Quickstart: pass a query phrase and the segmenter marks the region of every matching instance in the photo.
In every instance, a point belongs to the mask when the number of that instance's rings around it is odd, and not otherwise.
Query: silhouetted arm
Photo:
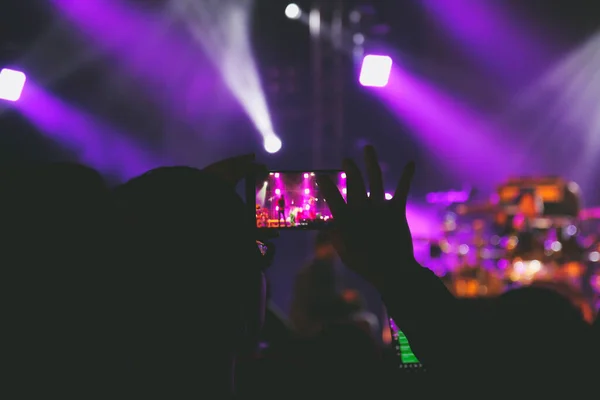
[[[386,280],[386,284],[382,291],[382,297],[390,315],[405,334],[420,361],[432,372],[457,371],[461,369],[466,374],[472,374],[485,368],[486,361],[480,356],[481,344],[488,336],[488,328],[482,317],[471,310],[465,310],[461,303],[453,296],[438,277],[431,271],[416,263],[410,267],[399,268]]]

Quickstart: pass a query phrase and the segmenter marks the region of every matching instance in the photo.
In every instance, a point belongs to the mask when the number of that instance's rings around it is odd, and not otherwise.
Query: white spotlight
[[[264,136],[264,147],[267,152],[273,154],[273,153],[277,153],[282,147],[282,141],[276,136],[274,135]]]
[[[297,4],[293,3],[290,4],[289,3],[285,10],[285,15],[290,19],[299,19],[301,16],[302,12],[300,8]]]

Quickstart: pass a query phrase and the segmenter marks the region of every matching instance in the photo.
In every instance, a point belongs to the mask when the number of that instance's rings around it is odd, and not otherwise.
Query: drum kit
[[[600,295],[600,250],[599,233],[600,209],[580,210],[580,191],[578,185],[556,177],[511,179],[499,186],[495,194],[489,201],[478,203],[470,200],[468,196],[452,196],[459,201],[444,202],[440,209],[442,225],[440,238],[428,241],[428,253],[423,257],[436,273],[442,277],[457,296],[466,297],[497,295],[510,288],[526,285],[546,283],[568,287],[570,291],[597,302]]]

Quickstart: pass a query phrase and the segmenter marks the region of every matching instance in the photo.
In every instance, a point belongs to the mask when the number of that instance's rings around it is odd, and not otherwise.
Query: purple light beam
[[[112,0],[51,0],[53,5],[79,29],[86,34],[107,53],[117,56],[131,76],[142,80],[148,87],[148,92],[169,109],[172,114],[188,121],[197,116],[201,100],[208,100],[205,88],[214,81],[210,72],[203,67],[207,64],[196,46],[192,45],[185,36],[170,29],[165,17],[153,14],[124,5]]]
[[[116,130],[97,121],[90,115],[82,112],[46,92],[32,83],[28,83],[20,102],[15,103],[17,109],[33,123],[41,131],[58,142],[77,153],[81,161],[97,169],[101,172],[112,174],[123,180],[136,176],[160,165],[151,155]]]
[[[542,69],[550,63],[554,58],[550,51],[549,45],[552,41],[545,40],[533,29],[531,24],[521,20],[513,13],[509,14],[496,4],[500,2],[473,0],[423,0],[422,4],[442,25],[449,34],[466,46],[465,50],[471,53],[474,58],[496,73],[505,78],[509,82],[519,81]],[[523,29],[526,25],[531,29]]]
[[[482,189],[488,188],[510,175],[526,171],[528,166],[536,162],[530,158],[526,158],[529,162],[525,165],[512,162],[519,149],[514,144],[510,145],[499,139],[500,133],[487,123],[472,113],[458,102],[417,77],[395,66],[392,71],[388,86],[384,89],[375,92],[397,116],[411,127],[413,131],[422,135],[421,139],[436,158],[440,159],[446,166]]]

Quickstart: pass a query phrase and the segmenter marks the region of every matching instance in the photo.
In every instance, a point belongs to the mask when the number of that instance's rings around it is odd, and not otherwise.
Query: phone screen
[[[400,368],[422,369],[422,365],[411,349],[409,342],[407,338],[404,334],[398,327],[392,318],[389,318],[389,324],[392,334],[392,342],[396,350],[399,361]]]
[[[315,230],[327,228],[333,221],[333,217],[328,206],[319,189],[316,179],[317,174],[321,175],[326,174],[330,176],[344,198],[346,194],[346,177],[344,172],[338,170],[334,171],[271,171],[264,182],[256,182],[256,226],[261,229],[296,229]]]

